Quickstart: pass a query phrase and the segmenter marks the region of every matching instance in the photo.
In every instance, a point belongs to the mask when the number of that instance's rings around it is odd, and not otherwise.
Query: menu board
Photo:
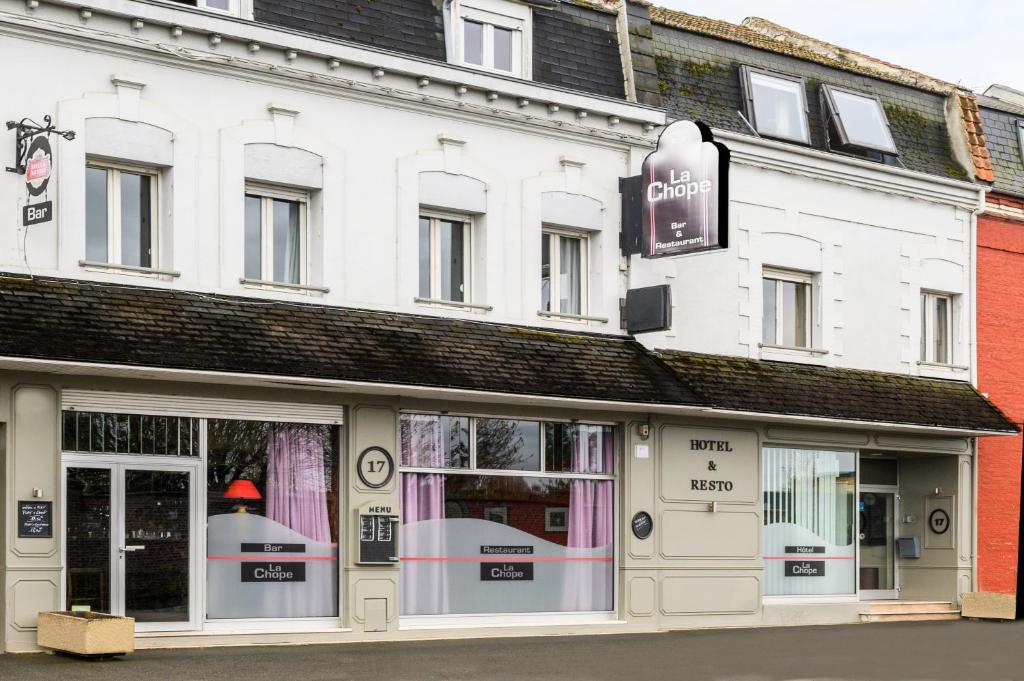
[[[52,538],[52,501],[18,501],[18,538]]]
[[[398,561],[396,527],[398,523],[398,517],[390,515],[372,515],[360,514],[359,519],[359,563],[394,563]]]

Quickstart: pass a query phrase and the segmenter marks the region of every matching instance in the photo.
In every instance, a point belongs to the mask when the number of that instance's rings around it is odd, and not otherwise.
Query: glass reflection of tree
[[[501,419],[478,419],[477,424],[477,468],[513,470],[529,469],[530,459],[534,454],[526,443],[520,422]]]

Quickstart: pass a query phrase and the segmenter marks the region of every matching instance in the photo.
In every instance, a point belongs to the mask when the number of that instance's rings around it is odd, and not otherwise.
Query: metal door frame
[[[900,596],[899,566],[899,558],[896,551],[896,539],[899,534],[898,530],[900,501],[899,484],[894,485],[859,485],[857,492],[858,513],[857,518],[858,525],[857,540],[857,587],[859,600],[898,600]],[[893,542],[890,548],[892,552],[893,574],[893,589],[886,589],[861,590],[860,585],[860,568],[863,564],[860,555],[861,551],[860,538],[860,516],[859,512],[860,496],[865,493],[884,494],[891,494],[893,498],[892,513],[892,524]]]
[[[111,490],[110,511],[111,519],[109,555],[110,565],[110,596],[111,614],[124,615],[125,573],[122,545],[125,540],[125,470],[180,472],[189,474],[189,549],[188,553],[189,573],[189,620],[182,622],[136,622],[136,632],[198,630],[202,620],[198,556],[199,544],[199,486],[202,461],[197,457],[169,457],[138,455],[117,455],[64,453],[61,462],[61,519],[60,546],[61,568],[60,602],[63,609],[67,598],[67,549],[66,545],[67,513],[66,481],[68,468],[91,468],[111,471]]]

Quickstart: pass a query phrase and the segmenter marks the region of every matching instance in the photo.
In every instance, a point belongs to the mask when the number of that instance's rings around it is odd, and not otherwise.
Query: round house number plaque
[[[943,509],[939,508],[932,511],[929,515],[928,521],[931,531],[937,534],[943,534],[948,531],[950,523],[950,515]]]
[[[362,451],[357,460],[357,474],[360,480],[365,486],[376,489],[386,486],[392,479],[394,472],[394,460],[390,453],[381,447],[373,446]]]
[[[640,510],[633,517],[631,523],[633,534],[639,539],[645,539],[649,537],[653,530],[653,520],[649,513]]]

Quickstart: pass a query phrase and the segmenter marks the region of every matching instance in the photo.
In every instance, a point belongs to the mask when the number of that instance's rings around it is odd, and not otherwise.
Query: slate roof
[[[763,20],[751,20],[739,25],[652,6],[650,10],[657,75],[657,92],[638,97],[650,104],[652,94],[658,97],[672,118],[700,119],[716,128],[749,135],[750,129],[737,112],[745,110],[738,72],[740,64],[804,78],[812,148],[826,150],[824,117],[818,86],[824,83],[878,97],[884,107],[902,164],[909,169],[954,179],[968,179],[968,173],[954,155],[945,114],[946,99],[958,92],[956,86],[802,35]],[[971,153],[983,153],[976,146]]]
[[[446,52],[442,4],[439,0],[254,0],[254,19],[259,22],[402,53],[415,57],[446,62]],[[587,0],[563,0],[550,6],[532,6],[533,81],[603,96],[625,99],[625,88],[613,9]]]
[[[1024,197],[1024,155],[1018,131],[1019,126],[1024,122],[1024,106],[991,97],[978,96],[980,118],[986,134],[986,141],[992,157],[992,164],[995,177],[993,187],[997,191],[1019,197]]]
[[[424,386],[611,401],[696,403],[696,397],[636,341],[624,336],[556,332],[536,328],[426,316],[119,285],[17,275],[0,275],[0,356],[226,372]]]
[[[998,431],[1013,430],[1001,413],[966,383],[669,351],[651,352],[631,337],[557,331],[513,325],[124,285],[0,273],[0,356],[33,359],[351,381],[635,403],[708,407],[722,409]]]
[[[718,409],[844,419],[871,422],[897,422],[925,426],[1015,432],[1016,428],[997,408],[966,382],[911,377],[905,375],[781,362],[769,362],[744,358],[661,350],[656,354],[674,370],[681,381],[699,394],[705,403]]]
[[[394,51],[417,57],[442,61],[446,59],[443,20],[440,4],[431,0],[254,0],[253,10],[255,21]]]

